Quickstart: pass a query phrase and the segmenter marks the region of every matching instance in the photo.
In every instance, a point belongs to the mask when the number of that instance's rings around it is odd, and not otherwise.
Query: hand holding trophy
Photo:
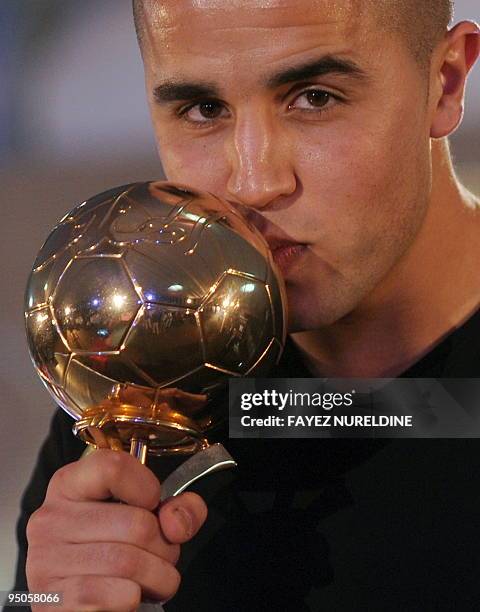
[[[162,497],[177,494],[205,473],[236,464],[221,444],[209,445],[208,434],[226,418],[215,404],[215,394],[226,387],[229,377],[265,375],[280,357],[286,336],[285,290],[263,237],[228,204],[214,196],[168,182],[137,183],[107,191],[79,205],[54,228],[37,257],[27,286],[25,314],[30,353],[39,376],[57,403],[74,418],[73,432],[94,448],[128,449],[144,464],[147,455],[193,454],[162,486]]]

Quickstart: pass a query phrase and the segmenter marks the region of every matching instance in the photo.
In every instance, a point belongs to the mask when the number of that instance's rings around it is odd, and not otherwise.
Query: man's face
[[[159,152],[167,178],[216,194],[232,202],[248,206],[248,215],[274,248],[286,282],[290,314],[290,331],[310,330],[329,324],[384,297],[381,283],[413,242],[426,212],[430,182],[428,82],[401,38],[380,30],[365,3],[352,0],[241,0],[226,3],[220,0],[171,0],[147,3],[146,38],[143,45],[147,91]]]

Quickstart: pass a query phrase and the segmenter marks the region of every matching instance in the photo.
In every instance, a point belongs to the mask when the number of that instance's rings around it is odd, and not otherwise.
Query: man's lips
[[[306,244],[297,242],[274,236],[266,236],[265,238],[271,250],[273,258],[284,276],[292,266],[296,263],[307,248]]]

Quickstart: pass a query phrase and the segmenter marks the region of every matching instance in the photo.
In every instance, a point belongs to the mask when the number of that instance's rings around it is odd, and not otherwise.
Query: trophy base
[[[111,448],[115,450],[126,450],[135,455],[144,463],[145,459],[144,455],[148,446],[148,453],[156,456],[180,454],[191,455],[209,446],[202,430],[197,426],[195,422],[184,415],[164,406],[147,408],[113,399],[109,399],[96,406],[90,408],[85,411],[82,418],[74,422],[73,433],[88,444],[98,448]]]

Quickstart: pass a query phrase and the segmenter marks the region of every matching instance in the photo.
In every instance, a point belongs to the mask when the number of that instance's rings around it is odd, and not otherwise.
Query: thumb
[[[163,502],[158,511],[158,516],[161,528],[164,534],[165,538],[174,544],[181,544],[191,539],[199,530],[207,518],[208,510],[204,501],[198,494],[191,492],[186,492],[176,496],[172,497]]]

